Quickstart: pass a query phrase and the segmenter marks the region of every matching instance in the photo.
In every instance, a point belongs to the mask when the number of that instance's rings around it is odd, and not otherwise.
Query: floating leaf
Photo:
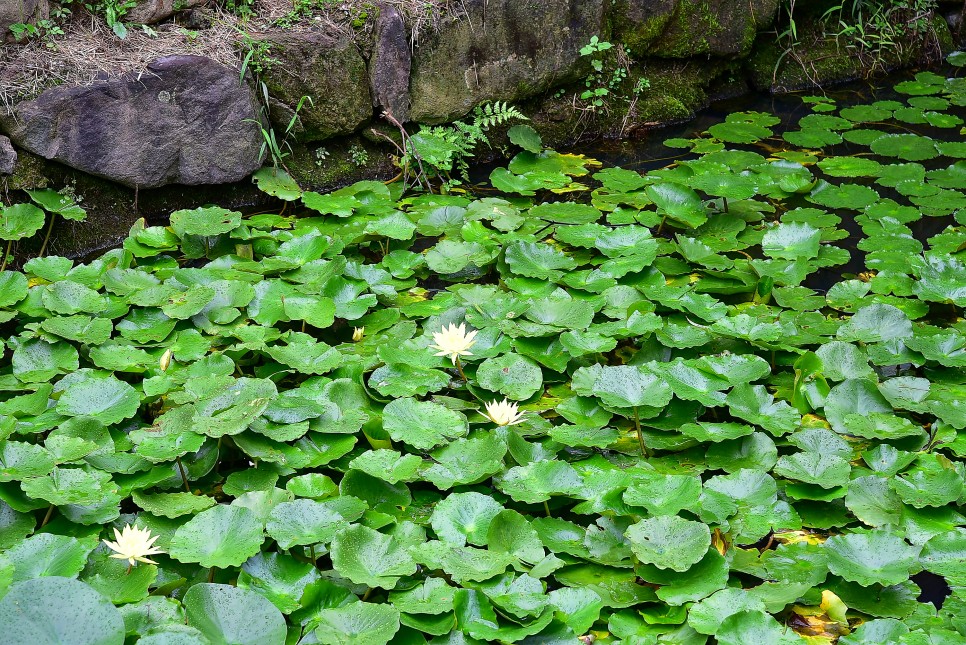
[[[832,573],[867,587],[874,584],[890,585],[905,581],[918,560],[919,549],[909,545],[898,536],[882,531],[866,533],[852,533],[830,537],[825,544],[825,550],[829,557],[828,565]]]
[[[213,643],[236,643],[240,645],[250,645],[285,642],[286,634],[285,621],[280,611],[267,599],[255,592],[222,584],[201,583],[192,586],[184,596],[187,624],[196,628]]]
[[[257,553],[264,539],[262,525],[250,509],[239,506],[218,505],[200,513],[176,530],[169,547],[170,556],[183,562],[196,562],[205,567],[217,567],[221,568],[238,566],[250,557]]]
[[[391,537],[361,525],[353,525],[338,532],[333,539],[331,547],[331,555],[334,567],[339,574],[358,584],[374,587],[393,588],[401,577],[415,573],[417,568],[416,564],[405,549],[404,545],[394,542]]]
[[[0,623],[4,628],[3,639],[10,643],[29,643],[39,645],[52,645],[66,643],[81,645],[123,645],[125,634],[125,625],[121,614],[108,599],[81,582],[62,577],[45,577],[19,582],[11,586],[0,603]]]
[[[634,553],[642,562],[652,564],[662,569],[669,568],[678,572],[686,571],[703,558],[711,544],[710,530],[707,525],[672,515],[665,515],[644,520],[629,527],[626,533]]]

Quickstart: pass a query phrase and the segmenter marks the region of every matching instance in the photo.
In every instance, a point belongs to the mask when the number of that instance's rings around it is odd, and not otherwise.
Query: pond
[[[592,155],[545,150],[526,125],[511,131],[514,157],[450,194],[402,193],[402,183],[362,182],[325,195],[299,189],[282,171],[263,170],[255,177],[263,190],[291,204],[281,213],[243,214],[215,207],[176,211],[167,226],[138,224],[122,246],[84,264],[49,256],[0,273],[0,316],[5,354],[0,371],[0,622],[14,642],[31,642],[49,624],[106,642],[362,643],[707,643],[955,643],[966,639],[966,462],[966,218],[966,82],[952,71],[906,77],[885,93],[785,97],[762,105],[722,105],[656,144],[598,150]],[[46,217],[81,215],[69,201],[41,191],[0,218],[2,239],[40,232]],[[149,534],[108,532],[131,525]]]

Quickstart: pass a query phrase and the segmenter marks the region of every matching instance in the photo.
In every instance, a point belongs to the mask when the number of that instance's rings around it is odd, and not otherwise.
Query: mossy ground
[[[900,48],[872,49],[829,35],[817,24],[799,33],[799,41],[793,45],[777,41],[773,34],[761,34],[754,53],[748,60],[747,67],[750,79],[756,88],[781,93],[834,83],[864,78],[905,67],[936,62],[955,48],[947,21],[935,15],[929,30],[912,38]]]

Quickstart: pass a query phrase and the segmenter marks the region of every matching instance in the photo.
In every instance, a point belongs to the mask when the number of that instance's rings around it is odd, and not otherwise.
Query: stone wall
[[[267,113],[277,134],[286,130],[302,100],[291,134],[299,143],[311,145],[360,132],[386,111],[401,122],[442,123],[458,119],[486,101],[525,103],[536,114],[555,89],[571,85],[587,74],[590,62],[578,52],[593,37],[626,39],[631,54],[660,76],[659,59],[675,60],[665,68],[674,70],[682,57],[733,59],[747,54],[758,29],[769,24],[779,0],[622,0],[616,4],[608,0],[464,0],[457,10],[418,35],[418,46],[410,50],[410,28],[390,4],[379,6],[370,39],[316,31],[260,35],[274,60],[261,76],[269,93]],[[176,184],[215,184],[243,180],[263,161],[261,115],[254,85],[238,83],[237,71],[198,57],[180,56],[155,61],[147,69],[85,87],[56,87],[0,115],[0,129],[19,148],[49,160],[137,189]],[[683,74],[681,90],[656,102],[677,104],[677,111],[643,116],[650,121],[684,117],[704,99],[703,88],[713,79]],[[0,22],[26,21],[46,11],[46,0],[0,0]],[[168,15],[175,3],[148,0],[134,10],[146,20]],[[307,182],[325,171],[324,164],[310,164]],[[561,144],[565,129],[549,140]]]
[[[465,116],[482,102],[507,101],[527,111],[549,145],[564,145],[584,136],[627,136],[641,129],[688,118],[720,91],[742,92],[752,80],[759,88],[771,85],[765,69],[775,57],[774,33],[755,38],[773,24],[780,0],[462,0],[445,19],[416,33],[390,4],[376,3],[370,27],[355,35],[318,30],[278,31],[256,36],[269,49],[272,62],[261,72],[260,83],[212,60],[190,55],[163,58],[125,76],[78,87],[55,87],[0,112],[0,129],[26,157],[53,162],[138,190],[173,185],[212,185],[243,181],[265,160],[264,137],[273,127],[278,140],[291,125],[292,156],[287,163],[299,181],[320,190],[362,177],[390,174],[387,114],[402,123],[445,123]],[[579,52],[595,36],[619,45],[633,62],[603,109],[593,109],[577,99],[591,70],[590,59]],[[0,0],[0,22],[40,17],[47,9],[47,0]],[[135,10],[154,20],[193,2],[143,0]],[[851,64],[820,79],[825,82],[858,73]],[[0,137],[0,174],[13,165]],[[793,89],[795,78],[775,76],[783,89]],[[650,86],[635,93],[643,78]],[[264,107],[262,84],[269,94]]]

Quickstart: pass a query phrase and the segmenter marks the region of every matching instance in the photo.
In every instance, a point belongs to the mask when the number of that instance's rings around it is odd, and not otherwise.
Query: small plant
[[[592,71],[584,80],[585,89],[578,97],[587,104],[589,110],[593,111],[607,107],[608,101],[615,97],[628,98],[621,95],[621,88],[629,77],[632,61],[622,46],[616,47],[594,35],[589,43],[580,49],[580,56],[589,58]],[[634,98],[650,85],[648,79],[640,79],[633,90]],[[608,65],[608,52],[613,49],[616,55],[611,57],[612,63]]]
[[[271,159],[273,167],[276,171],[279,167],[286,168],[283,160],[291,155],[292,150],[288,140],[296,124],[299,120],[299,113],[306,103],[314,105],[312,98],[304,94],[295,107],[291,118],[287,125],[281,138],[277,136],[275,130],[270,126],[265,126],[262,121],[255,119],[246,119],[245,121],[256,123],[259,127],[263,142],[259,152],[259,157],[267,152]],[[262,106],[262,114],[268,119],[268,102],[269,98],[267,86],[260,81],[264,102]]]
[[[589,57],[592,71],[585,79],[585,85],[587,89],[580,94],[581,99],[589,102],[592,107],[597,108],[603,107],[607,96],[611,93],[611,86],[616,86],[612,78],[609,82],[604,71],[605,53],[614,46],[609,42],[601,41],[598,36],[593,36],[588,44],[580,49],[580,56]]]
[[[367,165],[369,161],[369,156],[367,150],[359,144],[353,144],[348,151],[350,160],[355,166],[360,167]]]
[[[327,4],[326,0],[293,0],[293,8],[286,14],[273,22],[274,26],[285,29],[292,27],[302,19],[310,16],[316,10],[322,8]]]
[[[108,25],[118,37],[124,39],[128,33],[127,28],[123,21],[123,19],[130,9],[134,8],[138,3],[134,0],[101,0],[95,3],[85,3],[85,6],[92,14],[104,16]]]
[[[254,0],[227,0],[224,5],[224,8],[230,12],[235,14],[244,20],[248,19],[252,15],[254,7]]]
[[[49,48],[57,47],[51,38],[63,35],[65,33],[59,24],[53,19],[44,19],[37,21],[36,25],[29,23],[16,23],[11,25],[10,29],[13,34],[16,41],[19,42],[33,38],[39,38],[43,39]],[[65,13],[70,14],[69,9]]]
[[[17,42],[19,42],[36,36],[40,33],[36,25],[29,23],[15,23],[10,25],[10,29],[14,36]]]
[[[449,188],[467,180],[468,161],[479,144],[490,145],[486,132],[490,128],[515,120],[529,120],[518,109],[504,102],[494,102],[475,107],[471,121],[457,121],[447,126],[422,127],[419,132],[405,140],[400,166],[407,172],[418,162],[425,174],[427,166],[432,176],[444,177],[444,188]]]
[[[327,148],[323,147],[319,147],[314,151],[315,163],[316,167],[322,167],[329,158],[330,157],[330,153]]]
[[[271,67],[279,61],[271,56],[271,47],[270,43],[264,40],[257,40],[248,33],[240,30],[243,46],[247,48],[247,52],[244,57],[240,69],[240,78],[243,80],[247,71],[251,71],[256,77],[260,76],[265,72],[271,69]]]

